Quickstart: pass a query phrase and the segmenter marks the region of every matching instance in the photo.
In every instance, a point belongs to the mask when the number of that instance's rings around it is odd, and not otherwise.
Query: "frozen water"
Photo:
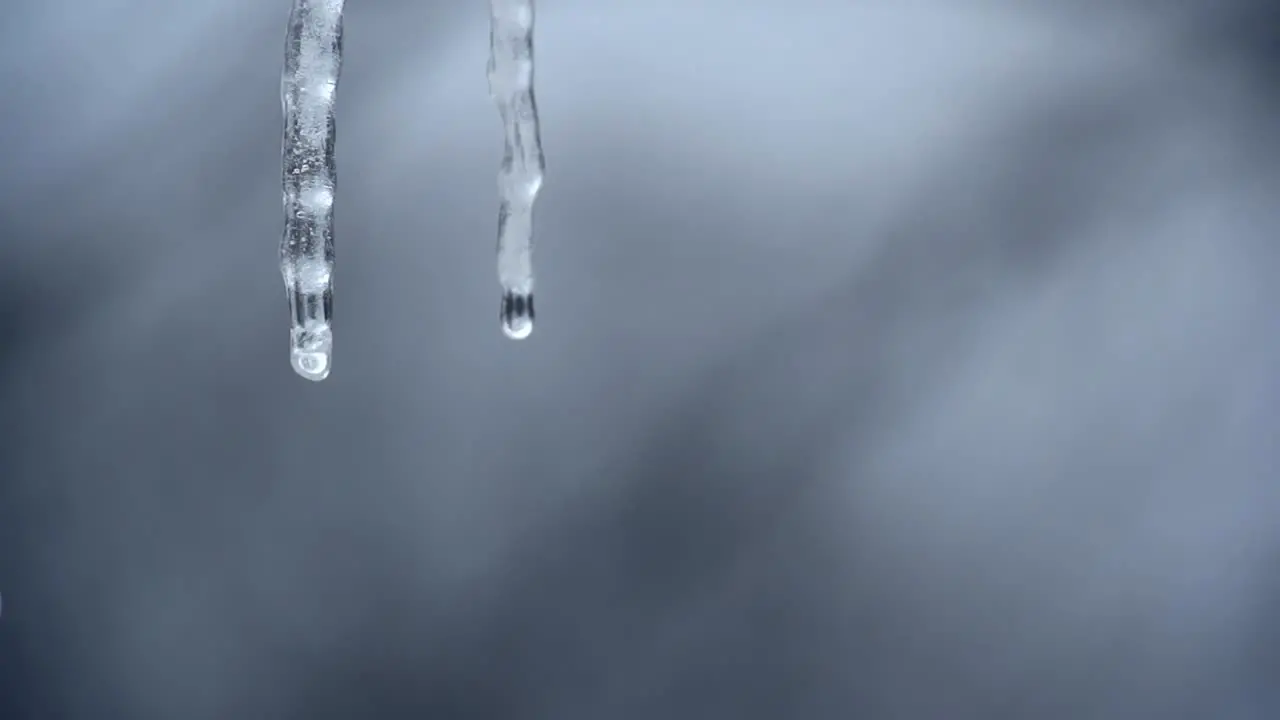
[[[316,382],[327,378],[332,362],[333,265],[334,261],[333,208],[336,179],[334,148],[335,132],[334,103],[342,62],[342,25],[344,0],[294,0],[289,21],[281,92],[285,126],[282,151],[285,228],[280,248],[282,273],[291,310],[291,363],[297,374]]]
[[[531,335],[534,320],[532,252],[533,238],[533,208],[543,181],[545,163],[541,142],[534,86],[533,30],[535,13],[533,0],[491,0],[491,48],[488,73],[490,91],[499,110],[504,130],[505,148],[498,178],[500,201],[497,256],[497,269],[502,291],[500,316],[504,333],[515,340]]]

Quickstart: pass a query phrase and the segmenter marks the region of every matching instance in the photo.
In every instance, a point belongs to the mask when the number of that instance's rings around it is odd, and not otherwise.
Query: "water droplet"
[[[306,325],[294,328],[292,332],[291,363],[295,372],[303,378],[318,382],[327,378],[331,370],[333,341],[331,328],[327,322],[313,321]]]
[[[508,291],[504,293],[501,305],[500,316],[503,332],[509,338],[518,340],[528,338],[533,330],[535,315],[533,295]]]
[[[292,362],[295,372],[305,379],[316,381],[324,380],[329,375],[330,361],[329,354],[325,352],[294,350],[292,354]]]

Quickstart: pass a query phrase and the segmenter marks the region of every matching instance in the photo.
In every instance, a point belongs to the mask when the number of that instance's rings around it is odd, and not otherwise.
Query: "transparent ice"
[[[533,208],[542,183],[545,168],[534,89],[534,54],[533,50],[534,0],[491,0],[491,48],[488,70],[490,92],[500,113],[505,135],[505,148],[498,179],[500,198],[497,256],[497,271],[502,290],[500,314],[503,330],[508,337],[521,340],[531,334],[535,317],[533,296],[534,282],[532,264]]]
[[[332,329],[334,253],[333,210],[336,177],[334,147],[335,134],[334,103],[342,62],[342,28],[344,0],[294,0],[289,20],[281,91],[284,119],[284,131],[282,157],[285,228],[280,249],[282,272],[291,312],[291,363],[296,373],[309,380],[320,381],[328,377],[332,362]]]

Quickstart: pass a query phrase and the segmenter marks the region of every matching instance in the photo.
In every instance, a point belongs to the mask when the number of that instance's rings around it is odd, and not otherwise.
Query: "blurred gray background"
[[[484,0],[350,0],[339,106],[338,285],[335,374],[319,386],[292,376],[287,359],[287,309],[278,273],[280,82],[286,0],[6,0],[0,41],[0,718],[100,720],[442,718],[894,720],[1265,719],[1280,717],[1280,125],[1280,21],[1259,2],[1032,3],[997,0],[544,0],[540,3],[538,88],[550,171],[538,214],[539,330],[522,344],[501,337],[493,255],[500,128],[486,89],[487,18]]]

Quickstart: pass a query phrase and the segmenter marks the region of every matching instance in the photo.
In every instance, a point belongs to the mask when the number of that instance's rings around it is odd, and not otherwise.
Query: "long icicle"
[[[491,0],[491,48],[488,70],[490,92],[498,107],[504,128],[505,148],[498,179],[500,198],[497,256],[497,271],[502,290],[500,317],[504,333],[513,340],[528,337],[534,328],[534,279],[532,265],[534,205],[542,185],[545,168],[534,89],[534,63],[533,40],[535,0]]]
[[[333,270],[334,266],[333,206],[336,183],[334,102],[342,63],[343,0],[294,0],[289,21],[281,93],[284,117],[284,131],[282,157],[285,228],[280,248],[281,268],[291,312],[291,363],[296,373],[309,380],[320,381],[328,377],[332,363]]]

